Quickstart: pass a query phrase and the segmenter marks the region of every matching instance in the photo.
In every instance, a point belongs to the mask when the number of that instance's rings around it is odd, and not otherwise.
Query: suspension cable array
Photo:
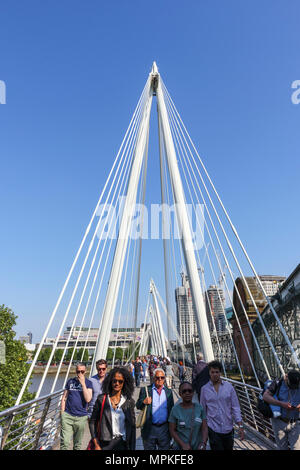
[[[129,362],[136,352],[143,356],[149,351],[167,358],[172,352],[172,342],[176,343],[176,360],[180,349],[185,361],[188,353],[181,335],[183,321],[176,308],[177,290],[180,272],[187,278],[191,306],[186,317],[193,339],[197,338],[197,350],[203,352],[206,362],[217,356],[221,359],[226,377],[228,363],[221,346],[222,334],[216,326],[216,318],[208,294],[209,286],[214,286],[233,357],[243,384],[246,380],[236,343],[226,312],[226,305],[231,308],[239,333],[240,346],[245,352],[256,384],[260,387],[261,381],[253,358],[252,343],[260,359],[265,377],[271,377],[267,362],[256,336],[241,293],[236,286],[236,272],[243,285],[253,311],[258,319],[270,351],[281,374],[286,373],[263,318],[261,304],[254,297],[248,278],[254,279],[264,305],[269,305],[271,314],[295,365],[300,367],[300,360],[269,298],[242,242],[170,96],[154,63],[101,194],[85,232],[16,402],[19,405],[50,331],[55,339],[36,394],[40,397],[57,349],[63,349],[51,387],[51,393],[55,392],[63,366],[68,356],[68,365],[62,387],[66,384],[74,360],[83,360],[86,351],[93,354],[91,374],[95,374],[96,360],[107,357],[112,326],[116,319],[117,326],[111,365],[115,364],[118,339],[121,330],[132,330],[132,348],[125,358],[124,344],[122,362]],[[165,302],[152,278],[146,309],[141,301],[142,242],[144,230],[150,118],[153,96],[157,99],[163,252]],[[142,336],[138,340],[137,333],[141,309],[144,313]],[[97,334],[95,351],[91,351],[90,340],[92,333]],[[250,332],[251,340],[245,335],[245,324]],[[75,356],[78,347],[81,347],[81,357]],[[199,253],[203,250],[204,256],[202,262]]]

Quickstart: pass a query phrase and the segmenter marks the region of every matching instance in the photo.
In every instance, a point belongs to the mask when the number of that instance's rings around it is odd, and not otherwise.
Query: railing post
[[[36,435],[36,439],[33,446],[34,450],[37,450],[41,434],[42,434],[43,429],[46,418],[51,402],[51,395],[47,400],[45,406],[43,410],[41,419],[38,430]]]
[[[12,423],[14,417],[14,413],[12,413],[10,417],[8,419],[8,423],[6,427],[4,429],[3,435],[1,441],[0,449],[3,450],[9,433]]]

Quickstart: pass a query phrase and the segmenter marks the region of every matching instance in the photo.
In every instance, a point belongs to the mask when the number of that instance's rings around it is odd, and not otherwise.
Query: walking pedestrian
[[[143,382],[146,382],[147,380],[147,374],[148,364],[146,359],[145,357],[142,363],[143,375]]]
[[[154,370],[155,372],[156,367],[153,360],[150,360],[149,366],[148,368],[150,380],[150,384],[153,384]]]
[[[201,389],[209,380],[210,379],[209,372],[207,364],[203,359],[203,354],[198,352],[197,357],[197,362],[194,366],[192,372],[192,383],[194,391],[196,392],[198,396],[198,400],[200,401]]]
[[[179,375],[179,378],[180,382],[183,382],[185,377],[185,368],[182,361],[179,361],[178,371]]]
[[[98,396],[102,393],[102,390],[103,382],[106,376],[107,368],[107,361],[103,359],[99,359],[96,363],[97,374],[96,374],[92,377],[89,379],[92,383],[93,394],[92,399],[89,404],[88,412],[88,416],[91,417],[94,405]]]
[[[176,450],[205,450],[208,437],[208,432],[205,412],[200,404],[192,402],[193,394],[193,389],[192,384],[184,380],[179,387],[179,394],[182,399],[182,402],[176,403],[172,409],[169,418],[169,429],[171,436],[176,443]]]
[[[88,405],[92,398],[93,389],[91,381],[85,378],[86,368],[85,363],[78,363],[76,367],[76,377],[68,380],[66,384],[66,388],[63,394],[61,405],[61,437],[60,450],[68,450],[70,445],[71,439],[73,439],[73,450],[81,450],[82,439],[88,418]]]
[[[264,401],[272,405],[280,406],[280,416],[276,418],[271,418],[272,425],[278,450],[300,450],[300,418],[299,414],[300,408],[300,374],[297,370],[292,370],[281,380],[274,380],[264,393],[263,397]],[[277,399],[273,398],[276,394]]]
[[[138,355],[136,359],[133,363],[134,369],[134,374],[136,388],[140,386],[140,379],[142,371],[143,371],[141,362],[139,357]]]
[[[116,367],[109,372],[103,383],[103,393],[97,398],[89,424],[90,431],[92,440],[95,450],[135,450],[136,439],[135,416],[135,403],[132,397],[134,389],[134,383],[133,378],[129,371],[123,367]]]
[[[208,365],[210,378],[209,382],[202,387],[200,401],[207,418],[209,441],[211,450],[232,450],[234,442],[234,432],[233,426],[236,422],[239,427],[239,436],[242,441],[244,438],[244,430],[241,416],[240,407],[236,393],[232,385],[228,382],[221,379],[222,364],[218,361],[211,361]]]
[[[166,361],[165,372],[166,380],[166,384],[168,388],[172,388],[172,382],[174,378],[174,373],[172,365],[169,360]]]
[[[136,405],[137,409],[142,410],[147,405],[146,420],[141,432],[144,446],[144,450],[168,450],[170,446],[170,437],[168,424],[168,420],[171,410],[174,405],[173,395],[171,390],[164,385],[165,381],[165,375],[163,369],[157,368],[154,374],[154,384],[147,387],[148,391],[148,398],[146,395],[145,387],[141,388],[139,396]]]

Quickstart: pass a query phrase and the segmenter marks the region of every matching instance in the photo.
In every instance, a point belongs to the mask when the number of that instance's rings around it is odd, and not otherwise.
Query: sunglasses
[[[85,370],[77,370],[76,373],[79,373],[84,374],[85,372]]]
[[[124,380],[120,379],[121,380],[117,379],[113,379],[113,381],[111,382],[116,383],[123,384],[124,382]]]
[[[193,390],[191,389],[185,389],[181,390],[182,395],[183,394],[188,393],[193,393]]]
[[[106,367],[101,367],[103,368],[100,367],[96,370],[100,371],[101,370],[105,371],[106,369]]]
[[[155,376],[155,380],[163,380],[166,378],[163,376]]]

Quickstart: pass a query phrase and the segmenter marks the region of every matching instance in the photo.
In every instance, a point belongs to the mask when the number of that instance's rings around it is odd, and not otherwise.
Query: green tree
[[[65,359],[66,357],[66,361],[70,361],[74,350],[73,346],[71,349],[70,347],[67,351]],[[76,361],[76,352],[75,351],[73,358],[73,360],[72,363],[75,359]]]
[[[111,361],[113,358],[113,350],[110,348],[108,348],[107,353],[106,359],[107,361]]]
[[[0,411],[13,406],[20,391],[30,366],[26,364],[27,360],[27,352],[23,343],[15,339],[16,334],[13,330],[13,328],[16,324],[17,317],[12,310],[8,308],[4,305],[0,305],[0,340],[4,341],[6,349],[6,360],[5,364],[0,364]],[[34,394],[28,392],[29,382],[22,399],[22,403],[30,400],[34,398]]]
[[[65,350],[62,349],[56,349],[54,355],[54,362],[59,363],[61,360],[63,355],[63,351]]]
[[[122,360],[123,355],[123,351],[122,348],[118,347],[116,350],[115,359],[118,360]]]
[[[82,360],[83,362],[87,362],[89,358],[88,350],[83,348],[82,346],[77,352],[77,360],[80,361]]]

